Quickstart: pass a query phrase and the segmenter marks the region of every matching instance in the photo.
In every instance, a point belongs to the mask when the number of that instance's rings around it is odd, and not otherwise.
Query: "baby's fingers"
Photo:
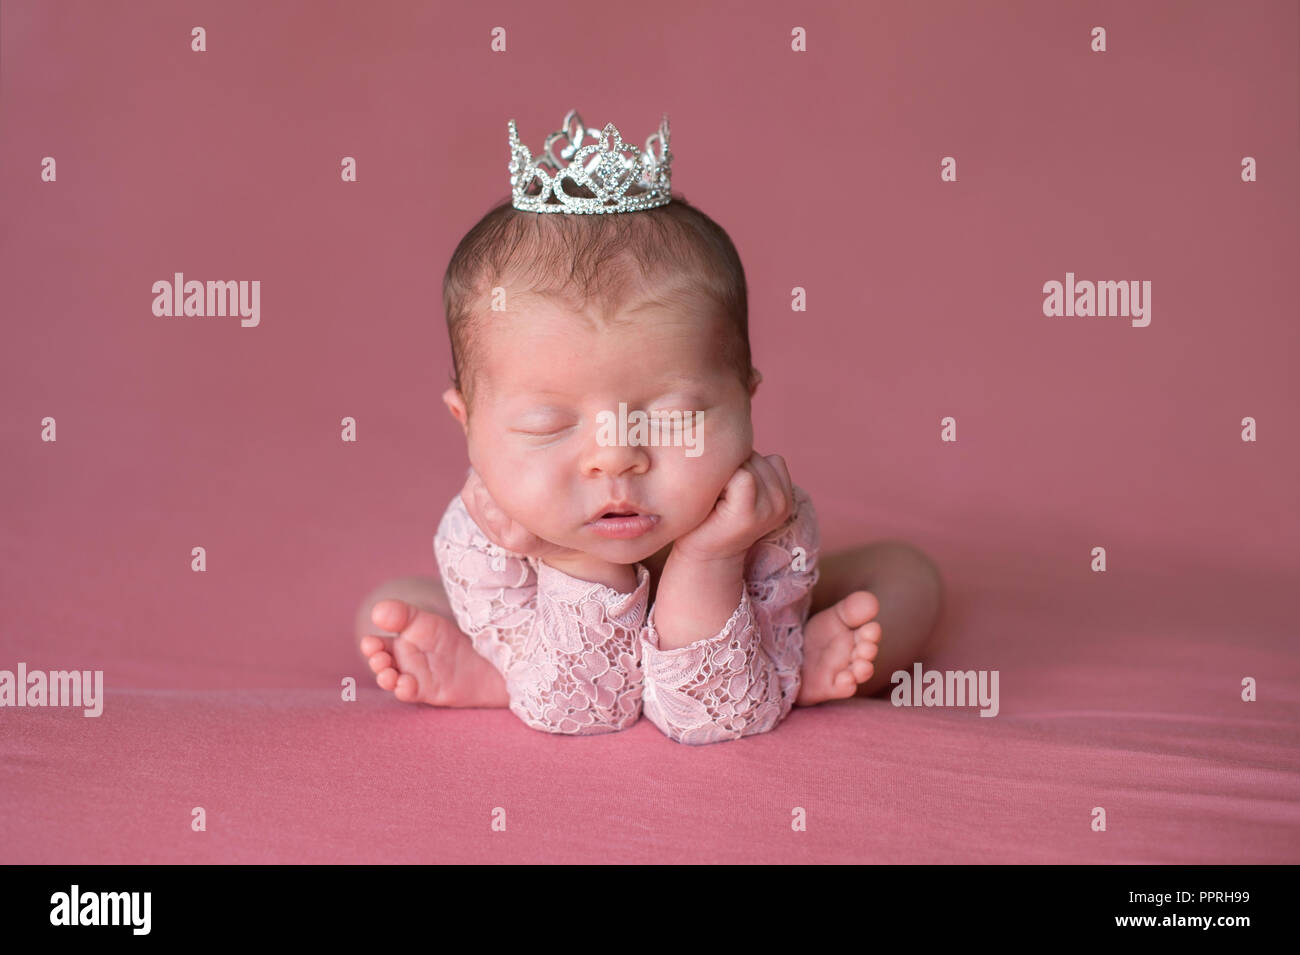
[[[508,550],[514,550],[503,537],[509,522],[477,474],[473,474],[462,493],[462,498],[472,519],[493,543]]]
[[[764,489],[764,494],[771,507],[780,514],[783,520],[793,509],[793,487],[786,464],[778,453],[764,457],[755,453],[751,459],[753,469],[760,479]]]
[[[726,483],[721,496],[728,506],[741,513],[749,514],[754,508],[761,482],[753,467],[754,455],[742,464]]]
[[[487,510],[493,502],[480,476],[472,468],[461,493],[461,497],[472,517],[481,523],[487,516]]]
[[[774,470],[778,476],[788,499],[793,502],[793,484],[786,463],[781,455],[777,454],[766,456],[767,461],[772,464]]]

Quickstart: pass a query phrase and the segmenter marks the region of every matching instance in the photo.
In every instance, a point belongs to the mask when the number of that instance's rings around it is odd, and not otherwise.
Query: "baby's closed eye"
[[[683,408],[653,408],[643,413],[650,419],[656,420],[660,428],[683,428],[700,422],[705,414],[705,409],[681,407]],[[509,429],[512,433],[534,437],[552,437],[580,426],[581,422],[566,424],[551,419],[545,420],[522,421]],[[628,412],[629,416],[635,412]]]
[[[509,430],[513,433],[536,436],[551,436],[576,426],[576,422],[574,416],[547,410],[523,416],[512,421]]]
[[[556,435],[575,426],[561,427],[546,430],[526,430],[517,428],[511,429],[512,432],[524,435],[543,437]]]

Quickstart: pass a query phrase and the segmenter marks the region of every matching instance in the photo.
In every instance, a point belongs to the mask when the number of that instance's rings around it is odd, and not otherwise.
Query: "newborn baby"
[[[750,404],[762,377],[750,362],[745,275],[735,248],[719,226],[677,194],[666,204],[638,211],[596,215],[542,214],[501,203],[472,228],[455,250],[443,286],[455,374],[443,400],[465,433],[470,467],[465,485],[444,512],[433,544],[442,579],[406,578],[385,583],[362,602],[358,622],[360,645],[380,686],[405,702],[464,707],[507,706],[533,729],[564,734],[603,734],[629,728],[642,713],[671,739],[692,745],[771,731],[793,708],[877,691],[885,685],[879,668],[886,590],[893,614],[883,633],[891,661],[910,664],[938,614],[939,578],[928,558],[908,545],[885,542],[837,555],[833,567],[819,566],[819,530],[811,501],[778,454],[761,455],[754,447]],[[638,413],[658,426],[621,431],[611,423]]]

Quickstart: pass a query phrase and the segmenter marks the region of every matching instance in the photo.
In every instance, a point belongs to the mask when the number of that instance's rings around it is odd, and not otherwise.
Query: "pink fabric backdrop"
[[[495,861],[1300,862],[1300,669],[1294,609],[1298,569],[1297,337],[1299,16],[1295,2],[1193,3],[657,4],[654,12],[593,2],[550,4],[7,2],[0,6],[0,287],[3,291],[0,669],[103,669],[107,696],[100,719],[61,709],[0,709],[0,862]],[[950,593],[930,667],[1000,670],[1000,715],[855,700],[796,712],[773,734],[697,749],[669,742],[644,720],[626,734],[574,740],[532,732],[506,711],[446,711],[400,705],[375,687],[350,635],[357,600],[383,577],[433,572],[432,531],[468,465],[460,432],[438,400],[451,368],[439,297],[442,270],[462,233],[508,190],[507,119],[534,150],[574,105],[592,126],[612,121],[635,143],[671,115],[675,188],[730,230],[750,275],[758,451],[782,454],[817,504],[827,549],[890,536],[915,542],[941,566]],[[260,280],[261,319],[154,317],[152,284],[180,272],[195,280]],[[1042,285],[1076,278],[1151,281],[1151,319],[1044,317]],[[359,679],[359,700],[339,701],[343,677]],[[358,182],[340,181],[342,157],[357,158]],[[789,310],[792,287],[807,288],[808,311]],[[808,810],[808,832],[790,831],[793,806]],[[1242,157],[1258,160],[1258,182],[1241,182]],[[1108,51],[1090,51],[1092,27],[1107,28]],[[1090,831],[1092,807],[1107,808],[1108,831]],[[192,27],[206,27],[207,52],[190,51]],[[342,418],[356,418],[359,441],[340,441]],[[190,831],[192,807],[207,809],[207,832]],[[807,29],[807,53],[789,49],[794,26]],[[1258,701],[1239,699],[1245,676],[1258,679]],[[207,572],[189,569],[194,546],[207,549]],[[508,832],[489,829],[496,806],[508,810]],[[958,441],[939,440],[944,417],[956,418]],[[1258,441],[1240,440],[1244,416],[1258,421]],[[1107,572],[1089,570],[1096,546],[1107,548]],[[958,181],[940,181],[945,156],[956,158]],[[57,160],[57,182],[41,181],[43,157]],[[57,419],[57,442],[40,440],[45,417]],[[496,26],[506,28],[507,52],[489,49]]]

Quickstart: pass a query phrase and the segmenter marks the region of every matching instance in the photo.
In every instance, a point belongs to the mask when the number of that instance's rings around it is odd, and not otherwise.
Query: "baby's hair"
[[[676,193],[669,204],[654,209],[612,214],[535,213],[516,210],[508,199],[491,209],[464,236],[452,256],[443,280],[443,303],[451,345],[453,368],[451,382],[470,404],[481,324],[491,318],[490,290],[508,283],[528,295],[576,304],[581,309],[593,300],[609,315],[644,280],[659,278],[671,280],[671,300],[680,301],[682,296],[703,295],[723,319],[724,336],[718,343],[719,359],[735,371],[747,393],[752,369],[747,316],[747,286],[740,258],[726,231]],[[511,311],[521,292],[512,292]]]

